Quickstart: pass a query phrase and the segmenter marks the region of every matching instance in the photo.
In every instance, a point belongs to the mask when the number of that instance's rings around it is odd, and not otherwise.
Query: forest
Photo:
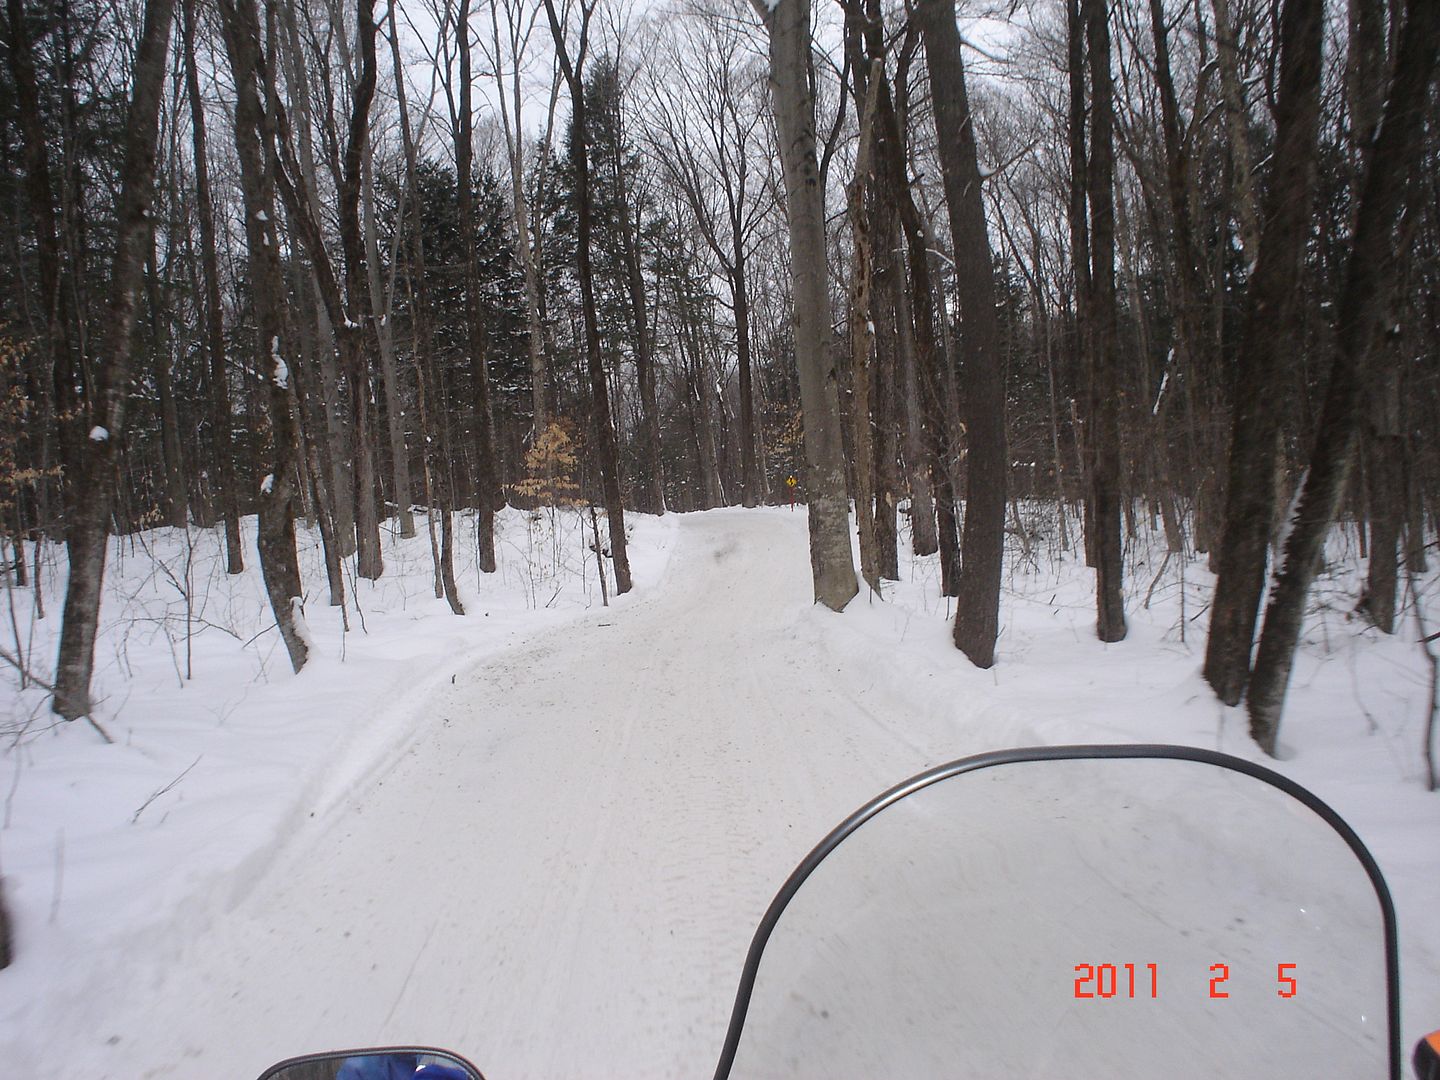
[[[898,578],[902,544],[938,559],[959,663],[996,664],[1006,552],[1052,543],[1093,567],[1096,636],[1126,639],[1126,546],[1157,529],[1168,552],[1212,571],[1203,672],[1218,701],[1244,706],[1258,747],[1273,754],[1307,602],[1337,530],[1356,536],[1365,570],[1354,611],[1383,634],[1412,634],[1433,649],[1415,583],[1433,556],[1440,493],[1440,145],[1436,85],[1440,3],[1406,0],[953,0],[664,0],[6,0],[0,33],[0,520],[7,590],[30,590],[38,617],[61,620],[58,656],[37,655],[17,624],[0,657],[16,679],[45,687],[60,718],[94,720],[91,682],[109,544],[160,526],[218,530],[231,575],[255,560],[293,670],[309,656],[296,530],[319,530],[328,589],[309,601],[348,612],[355,584],[387,575],[382,534],[428,532],[435,595],[466,614],[453,570],[463,514],[481,572],[496,569],[494,516],[505,507],[584,506],[602,578],[617,595],[631,590],[625,515],[801,503],[807,508],[815,601],[836,610]],[[64,595],[43,595],[42,559],[67,561]],[[258,515],[257,544],[242,543],[241,520]]]

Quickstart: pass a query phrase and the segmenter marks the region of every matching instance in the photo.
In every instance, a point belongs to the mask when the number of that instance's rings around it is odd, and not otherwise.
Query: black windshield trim
[[[1376,861],[1356,833],[1338,813],[1316,795],[1289,778],[1257,763],[1209,749],[1161,744],[1084,744],[1017,748],[982,753],[934,767],[897,784],[855,811],[818,843],[792,873],[769,906],[756,931],[746,957],[722,1051],[714,1075],[716,1080],[728,1080],[736,1056],[763,951],[782,913],[809,876],[842,841],[883,810],[926,787],[962,774],[996,766],[1026,762],[1089,759],[1170,759],[1208,764],[1246,774],[1281,790],[1313,810],[1343,838],[1369,875],[1381,908],[1386,959],[1389,1080],[1401,1080],[1400,1003],[1396,917],[1388,887]]]

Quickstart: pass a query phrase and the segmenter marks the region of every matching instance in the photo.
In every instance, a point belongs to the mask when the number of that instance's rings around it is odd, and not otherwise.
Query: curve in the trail
[[[872,690],[858,706],[853,680],[823,648],[811,596],[803,514],[722,511],[684,516],[666,575],[649,596],[536,638],[467,671],[434,699],[423,729],[396,760],[293,836],[268,872],[159,972],[142,977],[116,1010],[127,1036],[118,1047],[82,1041],[57,1059],[57,1075],[250,1077],[279,1056],[324,1048],[404,1042],[448,1045],[472,1057],[491,1080],[521,1077],[688,1077],[709,1075],[718,1052],[745,949],[770,896],[813,843],[856,805],[907,773],[959,753],[907,729],[904,703]]]

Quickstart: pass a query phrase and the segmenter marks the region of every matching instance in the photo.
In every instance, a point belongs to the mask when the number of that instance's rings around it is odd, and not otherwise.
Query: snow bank
[[[347,632],[340,609],[329,606],[317,531],[299,530],[311,663],[293,674],[268,609],[255,551],[255,518],[244,519],[246,571],[227,577],[221,531],[164,529],[111,540],[96,656],[95,719],[116,741],[107,746],[90,725],[61,722],[48,712],[48,696],[33,684],[23,691],[7,676],[0,719],[0,788],[5,795],[0,831],[0,867],[13,920],[16,960],[0,976],[0,1062],[45,1061],[78,1015],[103,1025],[114,980],[139,964],[161,966],[245,894],[302,818],[314,816],[400,754],[431,691],[520,638],[573,619],[601,603],[588,527],[574,510],[532,514],[508,508],[496,518],[497,574],[476,571],[473,519],[456,515],[456,575],[468,615],[458,618],[435,596],[424,513],[416,514],[417,537],[401,540],[392,520],[383,535],[386,574],[376,583],[357,578],[347,563]],[[51,679],[64,589],[63,549],[56,544],[41,555],[47,617],[36,616],[32,590],[13,588],[0,601],[13,614],[22,653],[38,677]],[[611,603],[623,606],[657,580],[667,558],[674,519],[627,516],[636,591]]]

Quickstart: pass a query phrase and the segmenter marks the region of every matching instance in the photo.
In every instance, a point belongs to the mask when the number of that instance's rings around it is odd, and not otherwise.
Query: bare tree
[[[53,702],[54,712],[72,721],[91,712],[90,688],[106,556],[106,543],[114,497],[112,478],[117,447],[124,433],[129,390],[132,338],[138,297],[153,221],[150,207],[153,195],[159,113],[173,13],[173,0],[146,0],[141,33],[133,64],[133,87],[123,143],[124,153],[116,218],[118,225],[109,284],[109,296],[102,352],[87,410],[88,434],[72,464],[74,495],[69,501],[68,543],[70,564]],[[11,9],[12,29],[23,16],[15,3]]]
[[[455,28],[459,66],[459,108],[452,131],[455,153],[461,238],[464,246],[466,313],[471,368],[476,394],[477,547],[480,570],[486,573],[495,573],[494,513],[503,503],[495,467],[494,419],[482,307],[477,245],[477,229],[473,182],[473,115],[469,0],[461,0]]]
[[[517,235],[517,245],[524,272],[528,321],[528,341],[532,387],[532,435],[538,440],[550,420],[550,361],[547,355],[540,313],[540,269],[533,237],[529,200],[525,191],[524,170],[526,140],[521,124],[522,112],[521,80],[523,59],[540,10],[534,6],[526,16],[517,0],[499,0],[490,4],[493,51],[490,58],[494,74],[510,170],[512,203]],[[558,72],[551,82],[549,113],[552,118],[559,85]],[[504,6],[506,38],[502,51],[500,11]],[[541,145],[541,171],[548,149],[548,141]]]
[[[181,9],[186,86],[191,119],[196,206],[200,233],[205,329],[204,343],[209,364],[210,394],[210,417],[218,493],[225,530],[228,574],[239,574],[244,569],[233,453],[232,423],[223,324],[223,306],[212,193],[210,189],[204,109],[197,70],[195,44],[195,0],[182,0]]]
[[[1004,380],[993,275],[973,123],[968,99],[960,36],[954,18],[953,0],[924,0],[918,9],[926,51],[944,188],[948,208],[962,318],[964,420],[968,439],[965,514],[962,542],[962,568],[954,629],[955,644],[980,668],[992,667],[997,636],[1009,462],[1006,442]]]
[[[266,387],[270,424],[270,472],[261,484],[258,543],[260,562],[270,604],[294,670],[298,672],[307,661],[309,648],[303,628],[303,591],[295,545],[293,502],[296,493],[295,446],[288,389],[290,366],[286,361],[284,317],[285,293],[275,216],[274,175],[276,129],[274,121],[279,108],[272,61],[263,51],[255,0],[219,0],[220,15],[236,93],[235,142],[240,165],[251,292],[257,330],[257,368]]]
[[[1354,460],[1364,405],[1368,362],[1383,336],[1399,260],[1396,255],[1397,218],[1418,163],[1440,47],[1440,7],[1429,0],[1406,0],[1404,25],[1379,132],[1369,154],[1338,316],[1339,347],[1333,362],[1315,442],[1284,550],[1284,560],[1269,601],[1248,694],[1251,734],[1266,752],[1275,755],[1280,719],[1309,589],[1320,566],[1324,541],[1336,516]]]
[[[790,239],[794,345],[803,412],[811,560],[815,599],[835,611],[842,610],[859,590],[849,541],[849,520],[836,374],[826,357],[830,335],[829,300],[827,288],[823,182],[816,153],[814,93],[810,77],[810,0],[779,0],[772,9],[765,0],[756,0],[755,7],[770,33],[770,61],[774,111],[784,169]]]
[[[1251,645],[1263,588],[1275,495],[1273,478],[1278,447],[1278,411],[1273,408],[1286,344],[1275,328],[1294,320],[1313,191],[1320,88],[1323,5],[1319,0],[1285,0],[1281,25],[1281,61],[1276,134],[1275,172],[1269,186],[1258,260],[1248,292],[1244,330],[1237,362],[1238,374],[1229,462],[1225,524],[1218,555],[1218,572],[1203,674],[1225,704],[1239,704],[1249,675]]]
[[[579,0],[580,20],[576,50],[572,60],[565,28],[552,0],[544,1],[558,60],[571,96],[572,162],[575,171],[578,275],[582,297],[585,348],[591,392],[592,429],[599,449],[599,462],[616,583],[616,595],[628,592],[632,586],[624,523],[624,510],[619,482],[618,453],[601,350],[591,264],[591,224],[592,212],[588,156],[586,148],[587,119],[583,72],[589,44],[590,23],[597,0]]]

